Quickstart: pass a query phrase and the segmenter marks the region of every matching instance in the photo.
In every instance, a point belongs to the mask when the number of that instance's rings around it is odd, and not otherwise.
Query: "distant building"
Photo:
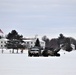
[[[0,41],[0,49],[7,48],[5,46],[7,42],[7,39],[5,38],[1,38]]]
[[[34,38],[30,39],[32,38],[24,40],[25,42],[26,47],[29,48],[34,47],[35,46],[36,38]],[[42,48],[45,48],[45,42],[41,40],[40,39],[40,44]]]
[[[27,38],[22,40],[26,43],[24,43],[27,49],[28,48],[34,47],[36,40],[36,38]],[[5,46],[8,40],[9,39],[7,39],[3,37],[1,38],[0,39],[0,49],[3,49],[7,47]],[[39,40],[40,42],[41,47],[44,48],[45,48],[45,42],[41,40]]]

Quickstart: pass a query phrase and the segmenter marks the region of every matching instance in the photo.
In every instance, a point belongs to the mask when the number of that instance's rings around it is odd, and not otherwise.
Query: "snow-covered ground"
[[[0,53],[0,75],[76,75],[76,51],[68,52],[60,50],[62,51],[58,52],[62,55],[59,57],[49,57],[51,56],[47,57],[28,57],[27,49],[26,52],[25,50],[23,54],[20,53],[18,54],[15,53],[15,54],[10,53],[8,49],[6,52],[6,49],[2,55],[1,50]]]

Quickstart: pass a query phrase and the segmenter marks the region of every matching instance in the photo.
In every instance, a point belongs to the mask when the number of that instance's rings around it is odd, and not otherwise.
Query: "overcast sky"
[[[33,35],[38,34],[40,36],[46,35],[52,37],[58,37],[58,34],[62,33],[67,36],[71,36],[76,37],[76,0],[0,0],[0,29],[2,29],[5,34],[6,34],[12,30],[17,30],[21,35],[22,33],[25,37],[28,36],[35,36]]]

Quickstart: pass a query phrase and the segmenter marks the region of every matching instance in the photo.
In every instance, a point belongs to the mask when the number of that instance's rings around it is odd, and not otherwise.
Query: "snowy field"
[[[0,53],[0,75],[76,75],[76,51],[68,52],[60,50],[62,51],[58,52],[62,55],[59,57],[50,57],[52,56],[46,57],[28,57],[27,49],[26,52],[25,50],[23,54],[19,53],[20,54],[13,53],[15,54],[10,53],[8,49],[6,52],[6,49],[2,55],[1,50]]]

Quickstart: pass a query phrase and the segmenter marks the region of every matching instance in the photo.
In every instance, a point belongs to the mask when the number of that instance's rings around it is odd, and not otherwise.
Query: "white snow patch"
[[[0,75],[76,75],[76,59],[75,61],[76,57],[76,51],[68,52],[61,50],[59,53],[62,55],[59,57],[49,57],[51,56],[47,57],[28,57],[27,50],[22,54],[19,53],[19,54],[14,53],[16,54],[10,54],[8,50],[8,52],[0,53]]]

